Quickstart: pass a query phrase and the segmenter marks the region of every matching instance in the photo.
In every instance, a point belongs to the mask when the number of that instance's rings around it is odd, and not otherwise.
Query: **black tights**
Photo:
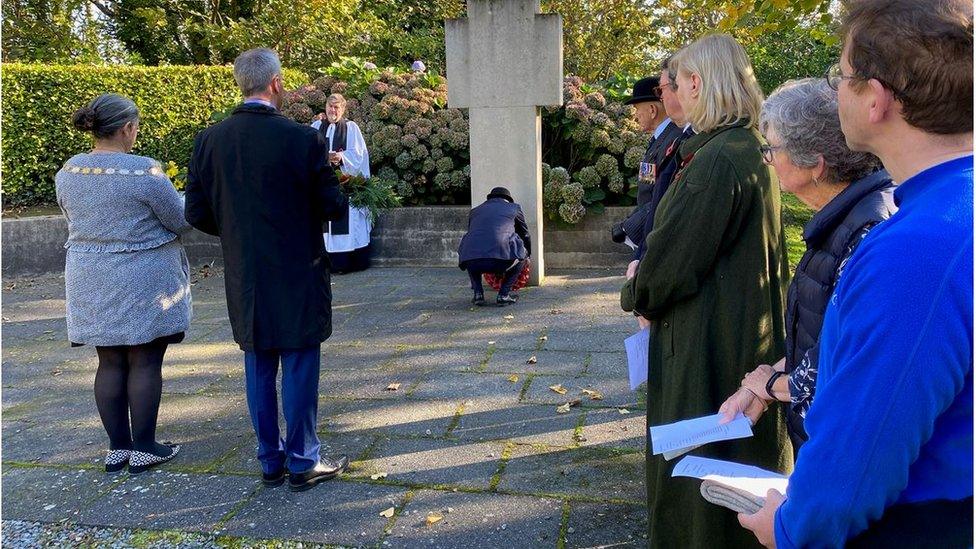
[[[99,361],[94,386],[96,404],[103,425],[109,437],[110,449],[129,449],[161,455],[169,454],[169,449],[155,441],[155,433],[162,388],[161,365],[168,344],[153,342],[141,345],[127,346],[96,347]]]

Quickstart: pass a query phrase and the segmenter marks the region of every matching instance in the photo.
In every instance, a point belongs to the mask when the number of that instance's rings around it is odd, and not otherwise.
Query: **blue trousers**
[[[316,465],[319,459],[320,443],[316,430],[317,420],[318,388],[321,358],[320,347],[316,345],[305,349],[293,350],[265,350],[245,352],[245,377],[248,408],[258,443],[258,457],[265,473],[274,473],[287,465],[290,472],[297,473],[308,471]],[[277,396],[277,373],[280,360],[282,370],[282,409],[286,424],[286,437],[282,439],[279,432]]]

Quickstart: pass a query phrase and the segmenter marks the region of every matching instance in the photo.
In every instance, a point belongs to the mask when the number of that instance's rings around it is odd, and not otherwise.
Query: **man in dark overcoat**
[[[197,134],[187,176],[185,213],[187,221],[201,231],[220,237],[225,267],[226,298],[234,338],[245,353],[245,375],[248,406],[258,441],[258,453],[266,486],[283,485],[287,472],[290,489],[300,492],[343,472],[349,463],[345,455],[333,459],[319,456],[320,444],[316,431],[321,342],[331,335],[331,309],[330,266],[321,232],[322,221],[339,218],[348,208],[347,198],[340,192],[335,172],[328,164],[327,145],[316,130],[290,120],[278,112],[283,91],[280,62],[274,51],[259,48],[243,52],[234,63],[234,76],[246,99],[227,119]],[[288,429],[283,441],[279,433],[276,381],[279,362],[282,370],[282,408]]]

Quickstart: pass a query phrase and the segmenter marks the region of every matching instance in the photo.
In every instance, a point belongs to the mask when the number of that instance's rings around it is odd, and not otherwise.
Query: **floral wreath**
[[[517,278],[512,288],[513,291],[521,289],[527,285],[531,271],[530,266],[531,263],[529,259],[526,259],[522,271]],[[496,291],[500,290],[504,277],[493,273],[486,273],[482,273],[485,281],[492,289]]]

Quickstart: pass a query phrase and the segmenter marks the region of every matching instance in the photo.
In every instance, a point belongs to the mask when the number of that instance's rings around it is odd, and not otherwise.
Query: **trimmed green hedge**
[[[118,93],[134,100],[141,110],[140,134],[133,153],[152,157],[164,163],[172,161],[179,166],[187,165],[196,133],[208,125],[212,113],[229,107],[240,99],[230,66],[164,66],[158,67],[14,64],[3,64],[0,70],[2,81],[2,192],[5,207],[18,207],[55,202],[54,175],[65,161],[75,154],[89,150],[91,137],[74,129],[69,121],[73,111],[101,93]],[[299,71],[285,70],[285,78],[287,87],[297,87],[308,79]]]

